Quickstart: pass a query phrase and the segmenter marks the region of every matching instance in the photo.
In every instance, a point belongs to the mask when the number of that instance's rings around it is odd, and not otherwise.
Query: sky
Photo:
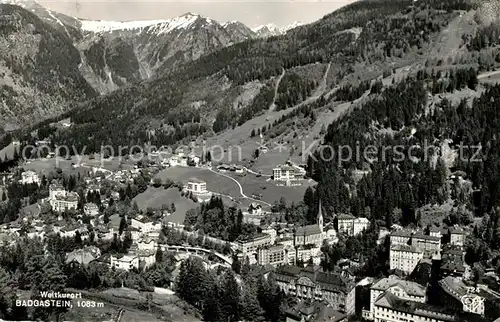
[[[347,4],[354,2],[356,0],[273,0],[269,1],[261,0],[247,1],[235,0],[145,0],[52,0],[38,0],[38,2],[49,9],[75,17],[96,20],[111,20],[116,21],[168,19],[188,12],[196,13],[220,22],[238,20],[250,27],[255,27],[263,24],[274,23],[282,28],[296,21],[308,23],[315,21],[327,14]]]

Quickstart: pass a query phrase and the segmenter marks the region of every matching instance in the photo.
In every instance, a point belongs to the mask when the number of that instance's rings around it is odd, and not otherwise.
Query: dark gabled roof
[[[401,230],[397,230],[390,233],[390,236],[399,237],[411,237],[412,233],[411,231],[403,229],[399,229]]]
[[[319,226],[317,225],[310,225],[306,226],[302,226],[297,228],[295,234],[297,236],[307,236],[321,234],[321,230]]]
[[[390,292],[385,292],[376,300],[375,305],[383,307],[394,310],[400,312],[408,313],[439,320],[444,321],[455,321],[455,313],[450,310],[446,308],[429,305],[430,304],[406,300],[401,299],[395,295]]]
[[[413,238],[427,240],[437,241],[441,241],[441,238],[439,237],[434,236],[426,235],[421,231],[417,231],[412,237]]]
[[[450,228],[450,234],[463,234],[461,235],[465,234],[465,230],[464,229],[460,227],[455,226]]]
[[[337,214],[337,219],[340,220],[349,220],[357,218],[351,214],[339,214],[338,216]]]
[[[278,268],[275,273],[277,280],[289,283],[290,281],[298,279],[301,277],[305,277],[309,279],[316,284],[320,284],[323,289],[326,289],[331,291],[347,293],[349,285],[350,285],[349,281],[343,278],[339,274],[333,273],[320,272],[311,267],[302,268],[288,265],[285,265]]]

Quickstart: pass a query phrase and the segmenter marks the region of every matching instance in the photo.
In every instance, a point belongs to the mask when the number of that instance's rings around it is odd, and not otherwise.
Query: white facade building
[[[76,210],[78,206],[79,197],[77,193],[75,192],[68,192],[63,195],[59,194],[57,194],[52,198],[51,198],[49,202],[53,210],[57,212],[61,212],[69,210]]]
[[[353,227],[353,232],[354,236],[360,234],[366,230],[367,230],[370,225],[370,221],[366,218],[362,217],[363,218],[357,218],[354,220]]]
[[[423,251],[418,248],[408,245],[403,245],[399,244],[391,246],[390,251],[390,270],[399,270],[407,274],[411,274],[420,261],[423,257]]]
[[[453,227],[450,231],[450,243],[453,245],[455,245],[463,247],[465,243],[466,234],[464,230],[461,228],[457,227]]]
[[[236,243],[237,246],[239,251],[240,251],[245,255],[248,253],[252,253],[256,252],[258,248],[270,246],[271,244],[271,236],[268,234],[262,234],[260,235],[242,240],[237,240]]]
[[[426,307],[426,288],[418,283],[407,281],[394,277],[384,278],[378,281],[371,286],[370,295],[370,305],[369,310],[363,310],[363,318],[380,322],[384,321],[393,322],[405,322],[412,321],[421,322],[428,321],[426,322],[450,321],[447,316],[443,316],[444,320],[438,319],[438,313],[430,308],[422,309]],[[398,303],[403,304],[398,307]]]
[[[21,174],[21,183],[24,184],[40,184],[40,180],[38,175],[36,172],[32,171],[26,171]]]
[[[54,185],[54,183],[49,186],[49,198],[51,199],[55,199],[56,196],[62,197],[66,196],[66,192],[67,193],[65,189],[62,185],[55,183]]]
[[[190,192],[197,193],[208,193],[206,182],[196,179],[190,179],[188,182],[186,190]]]
[[[161,230],[161,223],[159,222],[155,222],[151,220],[146,220],[142,218],[138,217],[140,218],[132,218],[131,221],[131,225],[132,227],[137,229],[141,232],[143,233],[147,233]]]
[[[118,256],[111,255],[110,257],[111,263],[111,267],[113,267],[117,269],[128,271],[134,268],[139,269],[139,257],[135,255],[124,255],[120,257]]]
[[[86,203],[84,206],[84,214],[88,216],[94,217],[98,215],[99,214],[99,210],[98,206],[94,203]]]
[[[366,218],[362,217],[361,218],[357,218],[350,214],[341,214],[337,216],[338,230],[339,233],[348,235],[349,236],[355,236],[367,230],[370,225],[370,221]]]

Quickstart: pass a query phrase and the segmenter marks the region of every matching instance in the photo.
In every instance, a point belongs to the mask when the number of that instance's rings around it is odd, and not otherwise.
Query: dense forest
[[[343,69],[333,77],[337,83],[356,62],[389,62],[393,59],[414,52],[427,43],[453,19],[459,15],[454,10],[466,7],[467,1],[453,1],[444,5],[434,0],[408,1],[369,0],[351,4],[326,16],[315,23],[297,28],[283,36],[251,40],[225,48],[169,71],[161,77],[125,88],[83,104],[72,106],[73,111],[61,117],[71,117],[74,127],[55,133],[55,143],[76,146],[79,151],[86,145],[88,152],[98,151],[101,145],[124,146],[149,140],[157,145],[170,144],[214,130],[216,132],[238,125],[267,109],[272,99],[272,91],[269,79],[280,75],[284,70],[313,63],[334,61]],[[249,106],[235,109],[229,103],[218,106],[214,114],[213,106],[207,106],[205,111],[187,106],[184,100],[191,95],[190,90],[198,81],[206,79],[228,79],[232,88],[254,80],[264,81],[264,87]],[[287,71],[280,85],[276,102],[278,109],[288,108],[302,101],[310,95],[316,84]],[[361,95],[361,88],[353,94],[344,95],[339,91],[339,98],[347,99]]]
[[[184,223],[187,229],[197,231],[200,233],[232,242],[239,238],[249,237],[258,233],[260,229],[255,225],[243,222],[243,216],[242,212],[234,207],[225,207],[220,197],[212,197],[208,203],[201,204],[200,208],[188,210]]]
[[[278,89],[278,93],[276,101],[277,110],[282,110],[293,106],[303,101],[310,96],[312,91],[317,85],[314,81],[308,81],[293,73],[288,73],[290,74],[285,74],[280,83]]]
[[[389,226],[393,220],[391,214],[395,208],[400,208],[410,221],[415,221],[417,208],[428,203],[442,203],[449,197],[443,187],[448,171],[439,153],[440,141],[451,139],[451,147],[460,151],[461,155],[454,166],[454,170],[460,170],[466,173],[477,192],[468,203],[478,216],[488,213],[500,202],[498,151],[496,135],[500,129],[496,99],[500,93],[500,86],[494,86],[487,89],[480,98],[473,101],[471,109],[467,107],[468,103],[464,101],[455,106],[445,98],[435,106],[432,113],[426,113],[427,99],[424,73],[418,73],[418,79],[409,79],[386,89],[375,99],[370,100],[364,104],[362,109],[355,110],[348,116],[338,120],[330,125],[325,136],[325,145],[309,161],[309,174],[319,182],[318,193],[328,209],[342,212],[349,210],[358,215],[363,214],[365,207],[369,207],[375,219],[383,219]],[[330,159],[332,151],[341,146],[364,149],[370,145],[376,148],[372,159],[346,158],[339,162],[339,156]],[[447,78],[451,90],[466,86],[474,88],[477,81],[474,71],[450,72]],[[355,185],[350,175],[352,169],[364,169],[368,163],[372,172],[365,176]],[[377,129],[389,129],[393,135],[379,133]],[[477,149],[471,148],[479,145],[483,147],[478,156],[474,155]],[[425,145],[430,145],[430,155],[424,155]],[[409,148],[415,146],[420,147],[410,155]],[[354,197],[349,198],[353,188],[357,191]],[[391,147],[385,153],[382,147]],[[471,160],[473,156],[482,161]],[[415,157],[420,161],[414,162]]]
[[[200,310],[205,321],[267,321],[274,322],[281,321],[284,317],[284,307],[287,303],[286,296],[280,291],[273,278],[265,278],[258,267],[251,267],[245,263],[235,269],[240,276],[238,281],[234,272],[230,270],[206,270],[200,258],[191,257],[182,263],[177,281],[176,291],[180,297]]]

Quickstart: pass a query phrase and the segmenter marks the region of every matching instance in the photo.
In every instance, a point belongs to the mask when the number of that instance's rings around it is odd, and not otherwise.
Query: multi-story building
[[[295,306],[285,311],[286,322],[306,322],[304,321],[313,322],[347,322],[348,318],[346,314],[339,312],[335,310],[330,306],[323,302],[315,301],[310,303],[303,302],[299,303]]]
[[[274,245],[277,237],[277,233],[276,229],[272,228],[273,227],[269,227],[267,228],[262,228],[262,233],[263,233],[267,234],[271,236],[271,245]]]
[[[355,313],[355,285],[354,281],[347,279],[336,273],[328,273],[322,272],[317,268],[310,266],[303,268],[285,265],[278,267],[275,273],[276,283],[285,294],[295,297],[300,300],[317,300],[327,302],[333,309],[338,310],[348,315]]]
[[[409,245],[398,244],[390,246],[390,270],[399,270],[407,274],[411,274],[415,268],[423,257],[423,251],[416,247]]]
[[[190,180],[189,178],[187,185],[186,190],[193,193],[200,194],[208,193],[206,182],[199,180],[195,178],[191,178]]]
[[[390,292],[386,292],[378,298],[374,304],[374,308],[372,317],[375,322],[406,322],[410,321],[415,322],[447,322],[456,321],[455,315],[451,311],[443,310],[442,308],[433,306],[426,304],[402,299]]]
[[[21,174],[21,184],[40,184],[40,180],[38,175],[36,172],[29,170],[30,171],[26,171]]]
[[[403,245],[407,245],[410,243],[412,232],[408,230],[403,229],[399,229],[394,231],[390,233],[390,244],[393,245],[401,244]]]
[[[259,248],[261,248],[266,247],[271,245],[271,236],[268,234],[258,234],[260,235],[250,237],[248,238],[237,240],[236,243],[238,250],[244,254],[244,255],[252,253],[256,253]]]
[[[441,247],[441,238],[435,236],[425,235],[420,231],[419,231],[412,235],[411,240],[411,245],[423,251],[425,257],[431,258],[436,255],[440,255]]]
[[[378,322],[387,321],[393,322],[424,321],[433,321],[432,318],[430,320],[420,319],[429,316],[433,316],[424,312],[420,312],[418,308],[424,307],[426,302],[426,288],[418,283],[402,280],[396,277],[392,276],[390,277],[381,279],[373,284],[370,289],[370,305],[369,310],[363,310],[363,318],[370,320],[374,320]],[[402,303],[401,307],[396,306],[397,303]]]
[[[152,266],[156,263],[156,249],[154,250],[149,250],[143,249],[145,250],[139,250],[135,251],[136,256],[138,257],[139,263],[139,269],[141,270],[146,269]]]
[[[259,265],[280,265],[285,263],[286,255],[285,247],[282,245],[276,245],[274,246],[269,246],[258,249],[258,255],[257,260]]]
[[[304,173],[295,167],[285,164],[286,165],[281,165],[273,169],[273,179],[276,181],[292,181],[299,180],[304,178]]]
[[[357,218],[350,214],[340,214],[337,216],[338,228],[338,233],[345,234],[349,236],[355,236],[359,234],[368,229],[370,223],[368,219],[363,217],[361,218]]]
[[[76,210],[78,206],[79,196],[76,192],[68,192],[64,194],[55,194],[54,197],[49,200],[49,202],[53,210],[57,212],[61,212],[69,210]]]
[[[305,263],[310,261],[311,259],[315,265],[319,265],[321,261],[321,248],[317,246],[313,245],[308,245],[310,246],[301,246],[296,249],[296,259],[301,261]]]
[[[353,234],[354,224],[354,220],[357,218],[350,214],[338,214],[337,217],[338,232],[341,234],[351,235]]]
[[[381,295],[386,292],[390,292],[395,295],[402,299],[414,301],[414,302],[425,303],[427,299],[426,294],[426,287],[414,282],[403,280],[392,276],[388,278],[383,278],[379,280],[372,285],[370,289],[370,311],[373,311],[374,304]]]
[[[98,206],[94,203],[86,203],[84,206],[84,214],[88,216],[94,217],[98,215],[99,214],[99,210]]]
[[[461,246],[448,244],[443,247],[441,259],[441,264],[440,269],[442,276],[450,276],[463,277],[466,272],[466,269],[464,259],[464,251]]]
[[[160,222],[156,222],[152,220],[149,220],[146,218],[139,216],[139,217],[131,219],[131,225],[132,227],[137,229],[142,233],[147,233],[161,230],[161,224]]]
[[[440,298],[440,303],[452,309],[479,315],[483,315],[485,311],[485,297],[481,296],[483,291],[472,286],[468,286],[459,278],[449,276],[439,281],[440,289],[441,287]]]
[[[49,187],[49,199],[53,199],[57,196],[66,196],[66,191],[64,187],[60,184],[56,183],[52,183]]]
[[[442,233],[440,228],[433,225],[429,229],[429,235],[435,237],[442,238]]]
[[[135,269],[139,269],[139,257],[135,255],[123,255],[119,256],[111,255],[110,258],[111,262],[110,263],[112,268],[128,271],[135,268]]]
[[[369,228],[370,224],[370,222],[367,218],[361,217],[363,218],[357,218],[354,220],[353,227],[353,235],[356,236],[360,234]]]
[[[450,243],[453,245],[459,246],[463,247],[465,243],[466,234],[464,230],[462,228],[458,227],[454,227],[450,229]]]

